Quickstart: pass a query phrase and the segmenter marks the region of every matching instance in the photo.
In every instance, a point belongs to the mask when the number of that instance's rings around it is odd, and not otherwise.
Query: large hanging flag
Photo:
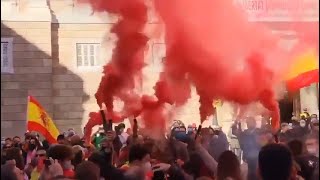
[[[44,136],[49,143],[56,143],[59,132],[51,118],[50,118],[48,114],[40,104],[34,97],[28,95],[27,119],[27,130],[30,131],[34,131],[38,132]]]
[[[290,67],[289,72],[286,77],[286,82],[287,90],[292,92],[295,91],[299,90],[299,89],[310,85],[310,84],[319,82],[319,67],[317,57],[315,52],[311,50],[307,52],[298,57],[294,64]]]

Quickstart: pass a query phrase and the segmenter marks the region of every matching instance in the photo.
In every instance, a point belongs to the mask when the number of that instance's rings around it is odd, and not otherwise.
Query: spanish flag
[[[299,56],[291,67],[289,67],[289,72],[286,77],[286,82],[287,90],[293,92],[299,90],[299,89],[310,85],[310,84],[319,82],[319,67],[316,54],[314,51],[311,50]]]
[[[59,132],[54,123],[47,113],[44,109],[34,97],[28,95],[27,119],[27,130],[30,131],[34,131],[38,132],[44,136],[48,142],[52,144],[57,142],[57,138],[59,134]]]

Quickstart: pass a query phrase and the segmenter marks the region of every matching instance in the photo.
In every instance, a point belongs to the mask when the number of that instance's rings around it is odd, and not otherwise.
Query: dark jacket
[[[296,157],[296,161],[299,165],[301,169],[301,176],[306,180],[311,180],[315,172],[318,167],[319,163],[319,158],[315,156],[311,155],[304,155],[297,158]]]
[[[240,147],[243,152],[243,159],[246,161],[251,159],[253,160],[258,158],[259,150],[260,150],[260,146],[257,142],[257,137],[259,129],[257,128],[250,130],[246,129],[248,130],[241,131],[241,127],[240,127],[236,124],[235,123],[232,127],[232,134],[236,136],[238,139]]]
[[[218,161],[219,156],[225,151],[229,149],[229,145],[226,134],[222,131],[220,131],[216,138],[214,136],[210,141],[208,151],[211,156],[217,161]]]

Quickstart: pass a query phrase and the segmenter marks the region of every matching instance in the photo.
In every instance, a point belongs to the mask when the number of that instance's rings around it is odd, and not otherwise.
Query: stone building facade
[[[101,78],[102,67],[110,59],[115,40],[114,35],[110,34],[110,29],[117,19],[106,13],[94,14],[89,6],[76,4],[74,0],[30,0],[26,1],[8,0],[2,0],[1,5],[1,106],[1,136],[21,135],[25,132],[27,95],[32,95],[44,106],[61,131],[73,127],[77,132],[81,132],[84,125],[87,121],[88,113],[98,109],[94,96]],[[144,93],[152,94],[154,84],[157,80],[161,66],[161,60],[165,55],[163,38],[160,34],[159,37],[150,40],[148,44],[149,48],[146,58],[148,65],[143,71],[146,80],[141,88]],[[318,112],[318,96],[315,85],[301,90],[299,96],[300,102],[295,106],[299,109],[306,107],[314,112]],[[179,110],[176,118],[182,120],[188,125],[199,120],[198,103],[198,98],[195,93],[185,107]],[[218,118],[220,125],[224,126],[224,130],[227,131],[232,120],[231,106],[226,103],[218,110]],[[154,32],[158,30],[160,26],[152,17],[147,29]],[[211,120],[205,123],[211,124]]]

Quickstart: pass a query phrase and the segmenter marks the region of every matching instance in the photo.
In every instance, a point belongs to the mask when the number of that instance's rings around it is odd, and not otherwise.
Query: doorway
[[[293,115],[298,113],[299,115],[299,112],[296,112],[297,108],[295,107],[297,106],[299,102],[296,101],[299,101],[298,95],[299,97],[299,91],[296,93],[292,93],[286,92],[283,98],[277,102],[279,103],[280,115],[281,123],[285,122],[287,123],[291,123],[291,119]]]

